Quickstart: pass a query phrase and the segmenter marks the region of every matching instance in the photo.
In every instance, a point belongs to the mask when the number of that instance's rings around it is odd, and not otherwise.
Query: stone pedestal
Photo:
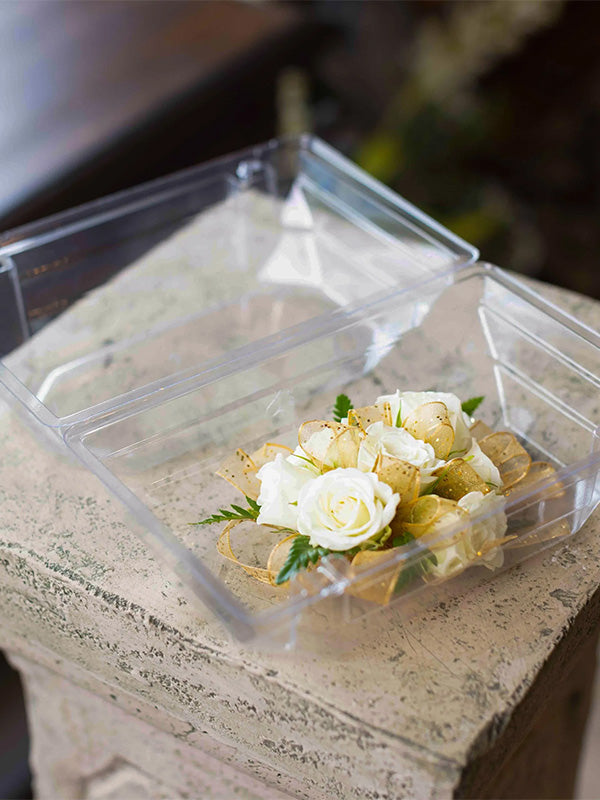
[[[122,510],[91,474],[65,459],[61,460],[6,410],[0,416],[0,642],[24,678],[33,743],[31,759],[39,798],[262,798],[350,798],[535,797],[566,796],[571,790],[593,671],[593,647],[600,617],[600,517],[597,513],[572,540],[492,579],[469,592],[406,619],[394,612],[356,623],[355,646],[342,652],[325,645],[320,652],[291,654],[246,651],[227,640],[220,627],[193,604],[167,569],[155,561],[135,536]],[[552,296],[578,316],[593,322],[599,311],[595,303],[555,291]]]

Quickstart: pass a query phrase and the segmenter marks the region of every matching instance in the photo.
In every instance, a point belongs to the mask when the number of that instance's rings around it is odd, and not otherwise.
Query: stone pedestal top
[[[131,523],[93,475],[56,453],[5,408],[0,418],[0,644],[11,652],[43,666],[179,741],[184,748],[197,748],[284,793],[307,798],[353,798],[448,797],[471,782],[476,786],[478,771],[500,769],[505,754],[518,745],[520,733],[510,726],[519,707],[522,725],[551,694],[575,649],[585,643],[600,618],[600,517],[597,513],[571,541],[548,551],[458,596],[406,619],[390,610],[355,623],[355,645],[338,652],[334,641],[312,652],[284,653],[245,650],[228,640],[222,629],[192,601],[167,568],[155,561],[131,530]],[[553,288],[538,286],[547,296],[590,325],[597,323],[599,304]]]

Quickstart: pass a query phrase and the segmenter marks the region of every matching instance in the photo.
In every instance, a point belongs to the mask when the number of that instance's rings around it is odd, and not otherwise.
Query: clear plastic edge
[[[8,231],[0,235],[0,257],[23,251],[40,237],[59,238],[70,232],[106,221],[124,212],[150,204],[174,191],[242,159],[262,157],[278,149],[295,146],[302,150],[312,152],[335,168],[340,170],[406,214],[424,228],[436,232],[440,238],[452,244],[464,257],[462,265],[473,263],[479,258],[479,251],[379,181],[371,176],[349,159],[315,135],[304,133],[276,138],[247,147],[171,174],[107,196]]]
[[[522,298],[557,322],[585,340],[600,350],[600,332],[581,321],[561,308],[551,301],[542,297],[533,289],[517,277],[510,274],[505,270],[489,262],[481,261],[476,265],[494,275],[499,282],[516,293]]]
[[[166,386],[164,378],[64,417],[55,416],[6,366],[0,364],[0,384],[44,425],[65,431],[76,425],[87,424],[108,414],[115,415],[134,413],[138,403],[163,402],[167,399],[179,396],[236,371],[242,364],[246,367],[258,364],[289,348],[338,330],[341,324],[347,324],[379,303],[392,301],[403,295],[440,281],[449,281],[456,272],[454,266],[445,271],[427,276],[421,281],[395,291],[383,290],[366,301],[361,301],[311,319],[309,323],[303,322],[260,340],[230,351],[225,362],[222,357],[207,360],[190,369],[170,375]]]

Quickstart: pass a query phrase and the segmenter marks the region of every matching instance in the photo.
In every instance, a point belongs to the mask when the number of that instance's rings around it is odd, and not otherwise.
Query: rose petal
[[[362,436],[360,432],[357,428],[344,428],[333,440],[327,449],[323,462],[325,466],[329,466],[335,468],[348,468],[357,466],[358,456]]]
[[[318,420],[311,420],[302,424],[298,433],[298,441],[300,446],[309,458],[313,460],[316,466],[321,470],[326,464],[326,454],[329,447],[337,436],[347,430],[347,426],[332,421]]]

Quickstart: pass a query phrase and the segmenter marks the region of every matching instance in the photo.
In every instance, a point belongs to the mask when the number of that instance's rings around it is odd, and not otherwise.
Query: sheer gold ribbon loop
[[[268,568],[254,567],[241,561],[236,555],[233,550],[231,542],[231,531],[240,524],[247,520],[233,520],[226,524],[217,541],[217,551],[226,558],[239,566],[248,574],[252,577],[263,583],[272,583],[270,572]]]
[[[258,449],[251,453],[250,457],[258,470],[265,464],[274,460],[277,454],[281,453],[284,457],[287,456],[293,452],[291,448],[280,444],[267,442]]]
[[[349,468],[357,466],[358,456],[362,434],[356,427],[348,427],[343,430],[336,436],[328,447],[325,454],[324,461],[325,464],[334,468]]]
[[[505,491],[524,478],[527,474],[532,462],[531,458],[512,433],[508,432],[496,432],[485,437],[479,441],[479,445],[484,454],[488,456],[498,469],[500,473]]]
[[[251,457],[241,449],[237,449],[235,453],[227,458],[216,473],[230,483],[244,495],[254,500],[258,498],[260,491],[260,482],[256,476],[257,470],[257,466]]]
[[[285,562],[292,542],[297,535],[296,533],[287,536],[275,544],[268,557],[266,568],[254,566],[241,561],[234,551],[231,540],[231,531],[239,525],[249,521],[245,520],[233,520],[226,524],[217,541],[217,550],[220,554],[240,567],[249,575],[260,582],[276,586],[275,579]]]
[[[455,436],[454,430],[450,421],[446,405],[439,401],[424,403],[404,419],[403,427],[415,437],[431,445],[437,458],[446,460],[451,451]]]
[[[404,566],[402,562],[393,561],[392,551],[388,549],[383,551],[361,551],[353,557],[349,572],[352,582],[347,591],[353,596],[382,605],[387,605],[391,599],[399,576]],[[366,575],[361,578],[361,573],[386,562],[390,562],[388,568],[381,568],[376,575]]]
[[[516,494],[521,494],[540,483],[554,481],[547,486],[540,488],[539,499],[559,498],[565,495],[564,485],[556,479],[557,475],[556,469],[549,462],[535,461],[530,464],[528,471],[521,480],[514,484],[505,494],[509,497]]]
[[[320,420],[311,420],[303,423],[300,427],[298,433],[298,441],[301,448],[321,471],[324,467],[332,467],[326,460],[328,450],[335,438],[348,429],[346,425],[332,421]]]
[[[444,511],[433,521],[421,536],[420,539],[428,548],[434,552],[444,549],[460,542],[469,532],[471,528],[471,522],[468,512],[458,506]],[[446,534],[453,528],[458,528],[451,537]]]
[[[461,458],[455,458],[447,464],[435,470],[432,474],[438,478],[435,488],[435,494],[445,498],[457,501],[469,492],[478,491],[484,494],[490,493],[490,488],[468,462]]]
[[[414,503],[418,498],[420,487],[420,472],[418,468],[406,461],[379,453],[372,470],[377,476],[379,480],[389,485],[393,492],[400,495],[399,507]]]
[[[432,494],[420,497],[408,510],[406,514],[400,514],[399,527],[409,533],[416,538],[422,537],[425,533],[429,533],[433,525],[452,512],[459,511],[468,518],[467,514],[460,509],[455,501]],[[451,543],[447,542],[444,546]]]
[[[389,426],[393,426],[394,422],[392,419],[391,405],[387,401],[383,403],[377,403],[370,406],[352,409],[348,413],[348,424],[359,428],[364,431],[372,424],[380,421]]]
[[[298,534],[293,533],[277,543],[272,549],[269,555],[267,563],[267,570],[269,574],[269,582],[273,585],[277,585],[275,579],[285,564],[288,555],[293,541]],[[278,585],[287,585],[287,581]]]
[[[475,438],[478,443],[484,438],[492,434],[493,431],[487,424],[480,420],[476,420],[470,428],[470,433],[473,438]]]

